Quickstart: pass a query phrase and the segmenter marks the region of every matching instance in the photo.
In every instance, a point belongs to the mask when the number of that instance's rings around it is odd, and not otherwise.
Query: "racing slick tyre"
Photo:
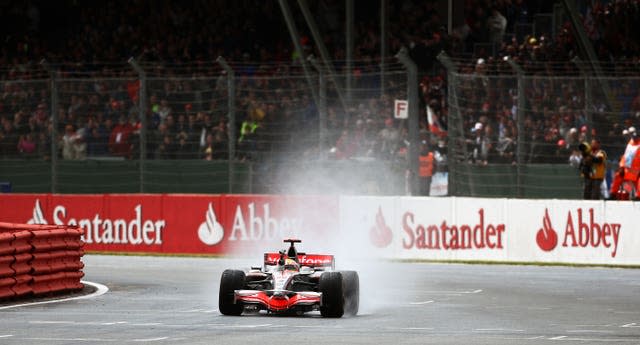
[[[344,303],[344,311],[345,315],[354,316],[358,313],[359,305],[359,277],[357,272],[353,271],[343,271],[341,272],[343,279]]]
[[[321,315],[324,317],[339,318],[343,316],[344,310],[343,275],[339,272],[324,272],[320,277],[318,289],[322,294],[322,302],[320,308]]]
[[[228,269],[223,272],[221,279],[219,293],[219,310],[224,315],[230,315],[237,316],[242,314],[244,307],[241,303],[234,303],[235,296],[234,291],[244,288],[245,282],[245,273],[240,270],[234,270]]]

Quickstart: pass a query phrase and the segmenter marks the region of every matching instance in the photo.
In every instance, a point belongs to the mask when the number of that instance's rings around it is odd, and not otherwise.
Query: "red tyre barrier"
[[[83,268],[84,266],[80,259],[81,254],[77,251],[54,251],[56,252],[44,253],[34,253],[31,263],[33,270],[33,274],[36,275],[65,271],[78,270]]]
[[[84,263],[78,258],[76,259],[69,259],[69,260],[65,262],[66,271],[79,271],[83,269],[84,267]]]
[[[17,275],[15,278],[16,282],[12,289],[16,296],[25,296],[30,294],[33,292],[31,284],[33,277],[28,274],[23,275]]]
[[[15,260],[11,267],[15,272],[16,275],[31,274],[32,268],[30,262],[32,258],[32,254],[26,253],[15,255]]]
[[[7,298],[15,296],[15,293],[11,288],[15,285],[16,281],[15,279],[11,277],[12,278],[4,278],[0,279],[0,298]]]
[[[28,224],[16,223],[0,222],[0,231],[5,231],[30,230],[28,231],[37,230],[53,230],[57,229],[78,228],[75,226],[56,225],[42,224]]]
[[[3,232],[4,233],[0,233],[0,255],[10,255],[14,254],[15,250],[11,244],[15,239],[14,235],[13,233]]]
[[[47,252],[66,249],[67,247],[66,239],[69,235],[66,230],[62,229],[56,229],[54,230],[43,230],[33,231],[33,238],[31,242],[35,252]]]
[[[0,256],[0,278],[9,277],[15,276],[15,272],[11,266],[15,260],[15,257],[12,255],[2,255],[4,256]]]
[[[52,270],[51,266],[51,262],[52,253],[34,253],[33,258],[30,264],[33,270],[33,275],[38,275],[50,273]]]
[[[67,289],[71,290],[75,290],[82,289],[84,286],[80,281],[83,276],[84,278],[84,273],[79,271],[77,272],[65,272],[65,285]]]
[[[68,238],[64,240],[66,244],[66,249],[71,250],[81,249],[84,246],[84,242],[82,241],[78,238]]]
[[[33,282],[32,286],[34,295],[40,295],[55,292],[66,290],[66,287],[64,283],[66,276],[65,272],[59,272],[50,274],[33,276]]]
[[[79,280],[85,275],[81,270],[84,266],[80,258],[84,255],[84,243],[81,239],[83,232],[80,228],[73,226],[37,225],[6,223],[0,223],[0,299],[32,295],[40,295],[83,288],[83,284]]]
[[[30,242],[33,236],[33,232],[26,230],[21,231],[17,231],[13,233],[15,238],[11,245],[15,249],[14,254],[18,254],[31,252],[32,246]]]

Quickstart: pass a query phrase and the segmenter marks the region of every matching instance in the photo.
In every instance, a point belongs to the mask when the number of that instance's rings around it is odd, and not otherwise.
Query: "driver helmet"
[[[298,263],[295,260],[288,258],[285,260],[284,269],[287,270],[291,270],[298,271],[300,267]]]

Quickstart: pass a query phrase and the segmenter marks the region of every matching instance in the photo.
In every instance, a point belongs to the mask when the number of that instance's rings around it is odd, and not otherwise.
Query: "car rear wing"
[[[332,270],[335,269],[335,260],[333,255],[315,254],[305,254],[299,253],[297,257],[298,261],[301,266],[306,266],[316,268],[325,268],[330,267]],[[269,266],[273,266],[277,265],[281,255],[280,253],[264,253],[264,263],[265,269]]]

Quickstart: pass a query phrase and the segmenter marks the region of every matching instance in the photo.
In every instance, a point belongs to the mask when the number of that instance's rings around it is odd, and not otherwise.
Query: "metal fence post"
[[[593,128],[594,122],[593,124],[591,101],[591,81],[589,75],[588,70],[583,61],[581,61],[577,56],[572,59],[573,63],[577,66],[580,71],[581,75],[584,79],[584,89],[585,87],[584,96],[584,107],[587,125],[589,130],[587,132],[586,137],[587,141],[591,142],[591,131]]]
[[[418,173],[419,165],[419,115],[418,76],[418,72],[416,64],[409,56],[407,50],[403,48],[396,54],[396,58],[400,61],[407,70],[407,81],[408,111],[408,120],[409,140],[410,144],[409,151],[409,169],[411,174],[410,185],[410,189],[413,194],[418,193],[419,179]]]
[[[386,48],[387,35],[386,31],[387,23],[387,0],[380,0],[380,97],[384,96],[386,92],[385,87],[386,80],[385,75],[385,61],[387,53]]]
[[[347,107],[343,90],[344,90],[344,85],[337,80],[335,68],[333,67],[330,56],[323,41],[323,38],[309,9],[307,0],[298,0],[298,3],[307,24],[313,37],[315,44],[319,51],[322,62],[328,72],[328,77],[334,85],[340,101],[345,112],[347,111]],[[327,73],[323,77],[327,78]]]
[[[235,74],[233,70],[222,56],[219,56],[215,61],[226,71],[227,75],[228,101],[228,146],[229,147],[228,154],[228,165],[229,185],[228,192],[233,194],[233,188],[235,181],[235,172],[234,165],[236,153],[236,135],[235,96],[236,93],[235,88]]]
[[[469,194],[475,195],[474,184],[472,178],[472,170],[466,162],[468,156],[464,130],[460,112],[460,108],[455,90],[457,77],[456,67],[447,54],[443,50],[436,58],[444,65],[447,70],[447,101],[449,109],[449,115],[447,118],[448,138],[449,138],[447,147],[448,181],[447,188],[448,195],[455,196],[460,193],[458,183],[463,179],[459,177],[462,167],[466,169],[465,175],[468,182]],[[458,147],[462,153],[458,153]]]
[[[319,148],[322,153],[326,152],[327,136],[327,99],[326,80],[324,71],[316,59],[311,55],[308,59],[311,64],[317,71],[319,75]]]
[[[42,59],[41,64],[48,72],[50,78],[51,106],[51,124],[52,128],[50,133],[51,137],[51,193],[58,193],[57,186],[58,148],[57,134],[58,122],[58,100],[57,96],[58,92],[57,85],[57,77],[56,75],[57,71],[54,71],[47,61]]]
[[[286,0],[278,0],[289,32],[296,51],[299,56],[300,62],[304,72],[305,77],[310,88],[313,98],[317,107],[318,103],[318,95],[317,91],[314,86],[312,81],[302,47],[300,43],[300,38],[299,34],[295,25],[295,20],[294,20],[287,2]]]
[[[517,77],[517,86],[518,90],[517,107],[517,127],[518,135],[516,145],[517,154],[516,157],[516,193],[519,198],[523,197],[523,185],[522,176],[524,148],[524,135],[525,101],[525,89],[524,70],[514,61],[508,58],[507,63],[515,70]]]
[[[345,50],[346,59],[345,63],[346,73],[346,95],[348,108],[353,106],[353,71],[354,33],[354,0],[346,0],[345,9],[346,22],[345,23],[345,41],[346,45]]]
[[[139,189],[140,193],[144,193],[145,177],[144,179],[145,171],[144,166],[147,158],[146,155],[146,145],[147,137],[146,133],[147,129],[147,114],[146,107],[147,103],[146,96],[147,95],[146,88],[146,74],[133,57],[131,57],[128,61],[138,75],[140,82],[139,97],[138,102],[140,122],[139,141],[139,155],[140,153],[139,162],[139,182],[140,184]]]

